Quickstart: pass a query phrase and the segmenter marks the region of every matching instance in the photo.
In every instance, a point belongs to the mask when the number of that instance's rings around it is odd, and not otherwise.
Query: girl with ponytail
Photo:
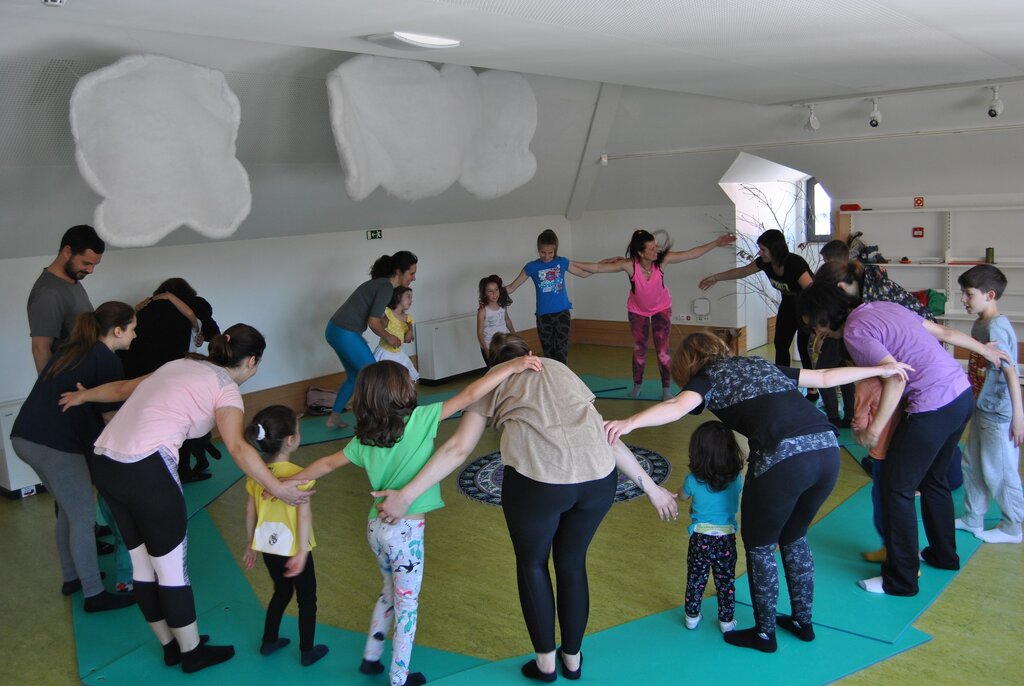
[[[221,438],[238,467],[273,496],[294,506],[307,502],[313,491],[298,488],[306,482],[286,484],[278,481],[243,434],[243,406],[239,386],[255,374],[267,343],[261,333],[251,326],[237,323],[210,341],[208,357],[196,355],[166,363],[149,376],[65,394],[60,403],[68,408],[87,402],[127,401],[97,440],[93,475],[97,487],[108,501],[127,544],[133,561],[135,597],[145,618],[163,648],[165,665],[180,665],[187,674],[233,658],[234,647],[200,643],[193,596],[185,562],[187,510],[177,474],[179,450],[185,438],[202,436],[216,426]]]
[[[93,444],[117,406],[96,404],[61,413],[58,403],[61,394],[82,385],[92,386],[122,379],[125,373],[114,351],[128,348],[135,336],[135,317],[133,308],[121,302],[106,302],[94,312],[81,313],[76,319],[69,338],[46,364],[21,409],[12,430],[12,444],[17,455],[34,469],[57,503],[56,542],[63,579],[62,594],[70,595],[82,588],[85,598],[85,610],[91,612],[118,609],[135,603],[131,596],[110,594],[104,588],[98,566],[94,533],[95,507],[89,468]]]

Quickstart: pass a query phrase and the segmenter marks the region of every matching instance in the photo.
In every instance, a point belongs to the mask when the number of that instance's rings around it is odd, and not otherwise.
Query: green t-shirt
[[[434,442],[441,417],[442,402],[415,408],[406,421],[406,427],[402,438],[391,448],[375,447],[362,444],[358,438],[353,438],[344,449],[344,454],[353,464],[362,468],[366,471],[373,490],[401,489],[416,476],[434,452]],[[408,514],[426,513],[444,506],[439,484],[434,484],[412,503],[408,510]],[[371,505],[368,519],[375,519],[378,514],[376,507]]]

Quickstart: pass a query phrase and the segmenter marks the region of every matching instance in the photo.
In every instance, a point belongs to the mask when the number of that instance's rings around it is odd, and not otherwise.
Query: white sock
[[[720,621],[720,629],[723,634],[735,630],[737,621],[733,620],[728,622],[724,622]]]
[[[981,531],[982,531],[983,527],[974,527],[969,525],[965,522],[963,518],[955,518],[954,523],[955,529],[960,530],[967,531],[976,534]]]
[[[883,581],[881,576],[871,578],[858,581],[858,586],[871,593],[881,594],[885,593],[883,586]]]
[[[989,543],[1004,543],[1017,544],[1021,543],[1024,538],[1021,533],[1014,535],[1008,534],[1000,529],[996,528],[990,530],[978,531],[975,532],[975,536],[982,541]]]
[[[698,614],[696,617],[692,617],[687,614],[684,614],[684,618],[686,629],[693,630],[697,628],[701,622],[702,618],[702,614]]]

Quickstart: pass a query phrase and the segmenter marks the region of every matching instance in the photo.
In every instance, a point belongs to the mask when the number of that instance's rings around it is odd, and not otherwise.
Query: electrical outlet
[[[374,230],[366,230],[366,236],[367,240],[377,240],[382,239],[382,229],[376,229]]]
[[[697,317],[697,321],[704,322],[705,322],[709,321],[710,317],[709,315],[698,315]]]
[[[687,315],[680,313],[676,313],[673,317],[675,321],[679,322],[683,322],[687,320]]]

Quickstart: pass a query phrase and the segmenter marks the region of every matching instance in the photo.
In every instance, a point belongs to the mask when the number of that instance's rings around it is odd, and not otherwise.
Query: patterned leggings
[[[376,557],[383,577],[383,588],[374,608],[367,641],[364,651],[364,660],[379,661],[384,649],[384,643],[395,618],[390,679],[392,686],[402,686],[407,680],[418,615],[418,598],[423,576],[425,519],[402,519],[391,526],[378,519],[373,519],[368,523],[367,536],[371,549]]]
[[[538,334],[544,356],[567,365],[568,350],[570,335],[571,318],[569,309],[561,312],[541,315],[536,316]]]
[[[710,569],[714,577],[718,600],[718,617],[721,622],[733,621],[735,605],[736,534],[714,536],[695,532],[690,537],[687,558],[687,578],[685,600],[685,613],[691,617],[698,617]]]
[[[663,388],[668,388],[670,384],[670,368],[671,358],[669,341],[671,329],[671,309],[669,308],[648,317],[629,312],[628,317],[634,342],[632,366],[634,384],[642,384],[648,345],[648,322],[653,335],[655,348]]]

